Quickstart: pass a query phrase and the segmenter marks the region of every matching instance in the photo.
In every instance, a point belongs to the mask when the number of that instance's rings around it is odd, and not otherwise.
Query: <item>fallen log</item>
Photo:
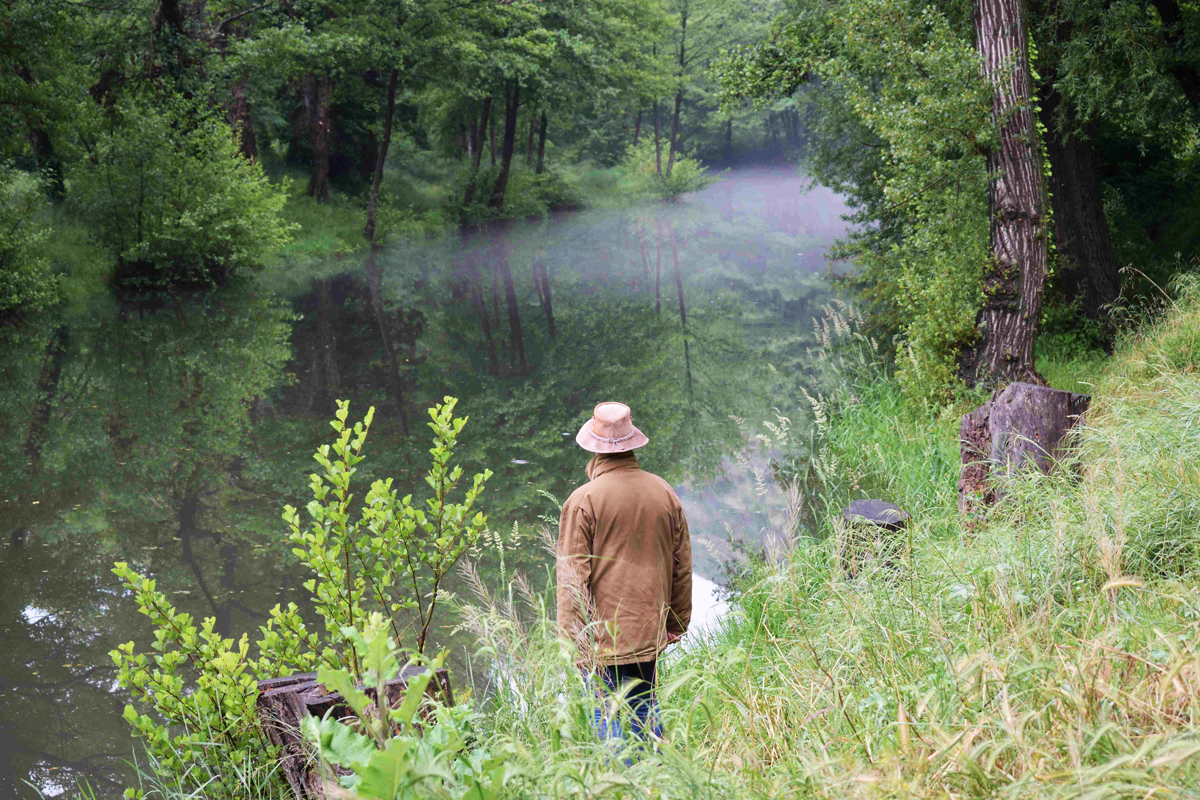
[[[1068,433],[1082,420],[1090,404],[1090,396],[1026,383],[1012,383],[997,392],[979,408],[963,416],[960,428],[961,470],[959,484],[959,511],[969,521],[982,509],[997,502],[1003,496],[1003,481],[1027,469],[1035,469],[1047,474],[1065,451]]]
[[[328,691],[317,679],[315,671],[260,681],[257,708],[260,723],[267,740],[277,747],[280,769],[292,790],[296,800],[318,800],[326,797],[324,789],[328,776],[304,736],[301,725],[304,718],[309,716],[320,718],[331,712],[336,718],[350,717],[354,713],[338,693]],[[426,671],[426,667],[410,666],[384,685],[388,706],[397,706],[403,699],[410,680]],[[425,691],[428,696],[446,705],[455,704],[446,668],[438,668]],[[374,687],[359,686],[374,701],[376,692]]]

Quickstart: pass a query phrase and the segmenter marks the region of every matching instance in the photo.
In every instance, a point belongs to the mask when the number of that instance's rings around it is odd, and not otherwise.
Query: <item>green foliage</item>
[[[410,494],[399,500],[390,480],[374,482],[359,516],[352,520],[350,482],[360,463],[373,408],[362,423],[347,427],[348,404],[341,403],[333,424],[337,439],[314,454],[324,472],[311,476],[314,499],[308,507],[312,525],[301,531],[298,512],[289,506],[285,512],[296,553],[317,577],[305,582],[326,634],[308,630],[295,604],[276,605],[259,633],[254,657],[248,635],[235,641],[214,632],[215,618],[207,617],[198,626],[190,614],[178,612],[152,580],[120,561],[113,571],[156,629],[151,654],[139,653],[131,641],[110,652],[121,684],[153,713],[144,713],[128,705],[124,714],[166,782],[204,789],[208,797],[236,797],[244,781],[238,767],[246,762],[267,763],[272,757],[254,717],[258,680],[313,670],[355,704],[365,697],[354,686],[364,680],[373,687],[395,674],[397,663],[385,627],[395,630],[404,622],[397,614],[416,610],[420,626],[414,649],[422,653],[444,578],[467,549],[477,544],[487,519],[473,507],[490,473],[476,475],[461,504],[450,500],[464,473],[449,463],[466,419],[452,416],[456,400],[448,397],[430,412],[433,433],[432,464],[425,480],[433,494],[421,508],[412,506]],[[416,698],[396,711],[411,738]],[[446,719],[466,725],[467,711],[457,711]],[[379,608],[368,616],[363,601]],[[367,626],[361,635],[354,625]]]
[[[331,642],[342,641],[341,657],[357,669],[355,652],[341,636],[368,616],[363,607],[364,600],[386,616],[397,636],[405,621],[398,615],[417,612],[416,650],[422,653],[444,580],[465,552],[476,545],[486,526],[486,517],[473,508],[491,470],[475,475],[460,504],[450,500],[464,475],[461,466],[449,466],[457,440],[467,419],[452,417],[457,399],[449,397],[429,411],[434,438],[431,469],[424,478],[433,494],[422,504],[414,505],[412,493],[400,497],[391,480],[373,482],[358,518],[351,517],[351,486],[374,412],[371,408],[364,421],[347,427],[348,403],[340,402],[333,428],[339,436],[332,446],[324,445],[315,456],[323,471],[310,476],[314,499],[306,507],[310,523],[302,530],[299,511],[287,505],[283,519],[288,523],[294,552],[316,576],[304,585],[312,592]]]
[[[117,680],[136,700],[149,706],[155,714],[139,713],[133,705],[126,705],[124,715],[157,764],[159,774],[176,778],[187,775],[192,786],[205,787],[211,797],[236,797],[238,786],[234,772],[224,765],[269,758],[268,749],[259,734],[255,718],[255,704],[260,663],[250,656],[248,637],[244,635],[237,642],[214,633],[215,618],[208,617],[198,627],[189,614],[177,612],[157,588],[156,581],[140,575],[123,562],[118,562],[113,570],[156,629],[151,654],[136,653],[133,641],[120,646],[110,654],[118,669]],[[294,605],[285,615],[295,616]]]
[[[663,172],[659,172],[654,142],[647,137],[642,139],[636,147],[630,146],[621,165],[622,188],[631,197],[643,200],[648,199],[674,201],[686,194],[700,190],[712,184],[716,179],[708,173],[707,168],[696,159],[677,151],[672,170],[667,174],[667,155],[664,151],[661,156]]]
[[[728,98],[751,96],[761,103],[813,81],[800,95],[811,107],[809,170],[819,180],[850,195],[859,227],[835,249],[835,255],[855,261],[856,269],[845,281],[861,291],[877,336],[886,341],[898,334],[899,379],[910,398],[944,402],[957,381],[957,359],[975,341],[975,314],[982,301],[980,281],[990,250],[984,153],[996,138],[990,116],[990,92],[983,80],[968,18],[956,7],[938,8],[904,0],[850,0],[831,10],[802,2],[803,16],[780,21],[775,37],[752,52],[732,53],[717,70]]]
[[[279,218],[286,192],[268,181],[259,164],[243,159],[227,124],[201,105],[180,99],[158,104],[125,104],[117,111],[113,128],[93,145],[93,156],[81,164],[73,176],[73,201],[90,225],[95,239],[117,263],[117,280],[127,288],[148,290],[176,287],[191,288],[221,285],[238,272],[254,269],[289,240],[290,228]]]
[[[396,708],[387,706],[385,684],[400,672],[399,656],[389,635],[390,623],[376,611],[365,623],[361,632],[349,627],[342,633],[354,643],[366,684],[374,690],[374,699],[355,687],[355,679],[348,670],[321,669],[317,677],[326,686],[343,694],[358,720],[352,725],[328,715],[319,721],[309,716],[304,722],[305,736],[316,745],[320,758],[352,772],[340,780],[351,796],[378,800],[404,800],[417,797],[447,797],[482,800],[498,797],[509,772],[502,758],[492,757],[477,745],[470,726],[478,719],[467,704],[451,708],[429,701],[425,691],[443,659],[435,658],[423,671],[408,680],[403,700]]]
[[[37,313],[58,301],[60,294],[57,280],[49,274],[49,263],[38,254],[39,245],[49,237],[49,231],[37,223],[36,216],[44,202],[38,181],[29,175],[8,167],[0,166],[0,323],[11,321],[23,315]]]

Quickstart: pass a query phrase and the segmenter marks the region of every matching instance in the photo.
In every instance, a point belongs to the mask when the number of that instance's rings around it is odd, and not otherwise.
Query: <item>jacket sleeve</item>
[[[591,610],[594,604],[591,596],[590,585],[592,566],[593,522],[588,511],[572,499],[568,499],[561,512],[559,536],[556,551],[557,587],[557,619],[559,636],[582,646],[581,634],[588,623]]]
[[[687,631],[691,619],[692,603],[692,558],[688,523],[681,507],[678,512],[677,535],[674,551],[671,600],[666,626],[667,632],[681,635]]]

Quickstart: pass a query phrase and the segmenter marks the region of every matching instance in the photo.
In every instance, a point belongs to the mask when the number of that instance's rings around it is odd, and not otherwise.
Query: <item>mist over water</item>
[[[85,775],[102,796],[114,794],[134,750],[107,651],[130,639],[148,648],[151,630],[108,569],[119,559],[157,578],[160,590],[196,617],[213,616],[225,635],[253,634],[276,602],[304,604],[302,581],[279,517],[284,503],[303,507],[314,449],[328,440],[335,399],[350,399],[352,420],[378,408],[356,485],[390,475],[420,498],[427,447],[424,409],[450,394],[470,420],[461,437],[465,471],[494,470],[483,505],[504,549],[484,548],[478,558],[480,574],[495,588],[520,569],[539,588],[553,578],[553,562],[537,542],[536,529],[554,524],[560,501],[582,481],[587,456],[574,443],[574,434],[598,401],[625,401],[652,442],[641,454],[641,464],[676,485],[690,521],[698,576],[718,583],[732,533],[756,543],[787,532],[786,496],[772,476],[761,422],[796,410],[814,318],[829,295],[827,246],[845,231],[843,202],[790,170],[761,168],[727,172],[718,183],[676,204],[588,210],[436,242],[396,246],[365,267],[359,254],[329,263],[286,265],[260,274],[252,286],[155,309],[122,307],[108,294],[78,300],[45,326],[66,338],[45,433],[30,437],[47,356],[45,338],[5,354],[2,443],[13,464],[30,463],[27,473],[15,469],[3,494],[0,607],[0,797],[21,796],[29,779],[48,795],[74,790],[75,775]],[[468,642],[452,641],[443,629],[438,637],[460,660]]]

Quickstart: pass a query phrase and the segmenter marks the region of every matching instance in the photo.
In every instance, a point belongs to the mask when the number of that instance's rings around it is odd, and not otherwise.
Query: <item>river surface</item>
[[[629,210],[590,210],[512,226],[489,235],[395,247],[381,254],[372,269],[356,253],[324,262],[305,258],[301,248],[248,283],[209,296],[156,304],[121,303],[105,290],[79,294],[2,353],[0,439],[5,464],[0,495],[0,798],[70,793],[84,776],[101,797],[116,796],[141,752],[120,715],[126,701],[107,652],[128,640],[147,650],[151,628],[109,570],[116,560],[151,575],[182,611],[215,618],[218,631],[235,636],[254,631],[278,602],[305,604],[302,573],[284,540],[283,505],[305,505],[313,451],[328,439],[336,399],[350,399],[352,419],[376,407],[359,496],[373,478],[392,476],[419,497],[428,449],[424,409],[448,394],[460,398],[458,412],[471,418],[462,434],[461,459],[469,475],[486,467],[495,471],[481,502],[505,549],[483,548],[479,573],[495,589],[520,570],[536,588],[549,586],[554,568],[536,533],[556,518],[558,503],[581,481],[587,457],[572,438],[598,401],[623,400],[651,441],[641,462],[677,487],[692,527],[699,605],[708,626],[724,607],[717,595],[723,563],[736,559],[735,539],[757,545],[788,531],[786,494],[775,484],[761,435],[767,422],[805,405],[800,390],[815,318],[829,297],[827,246],[844,232],[841,199],[782,169],[727,172],[718,183],[676,204]],[[449,636],[452,613],[433,637],[463,664],[471,643]]]

